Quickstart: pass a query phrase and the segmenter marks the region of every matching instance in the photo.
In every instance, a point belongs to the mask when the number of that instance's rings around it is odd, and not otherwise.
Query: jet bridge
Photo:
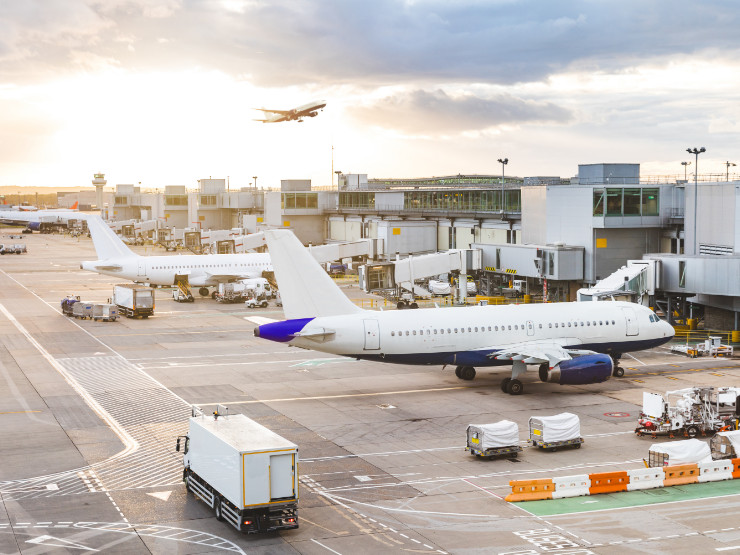
[[[460,274],[459,285],[457,295],[459,302],[464,302],[467,295],[467,280],[466,276],[469,271],[477,271],[481,269],[482,256],[480,249],[457,249],[438,253],[407,257],[403,259],[398,259],[387,264],[383,263],[368,265],[360,267],[360,287],[369,292],[392,289],[398,287],[410,291],[417,297],[427,298],[431,297],[431,293],[414,282],[443,274],[455,272]]]
[[[628,260],[627,266],[624,266],[607,277],[601,280],[592,287],[579,289],[577,293],[577,301],[621,300],[633,302],[646,306],[650,306],[650,298],[655,296],[655,292],[659,285],[659,260]]]

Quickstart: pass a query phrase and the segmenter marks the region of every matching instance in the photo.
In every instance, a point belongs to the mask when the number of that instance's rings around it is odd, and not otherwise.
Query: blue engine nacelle
[[[594,383],[601,383],[607,381],[612,376],[613,368],[613,362],[610,356],[602,354],[592,354],[577,357],[570,360],[563,361],[553,368],[540,373],[540,378],[544,381],[552,383],[557,383],[561,385],[582,385]]]
[[[39,222],[29,222],[27,225],[27,229],[34,231],[40,231],[41,229],[41,223]]]

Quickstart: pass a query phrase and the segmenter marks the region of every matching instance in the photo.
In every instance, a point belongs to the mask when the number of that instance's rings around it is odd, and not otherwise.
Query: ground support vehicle
[[[740,430],[735,429],[730,431],[723,431],[719,432],[712,437],[710,441],[711,456],[713,460],[731,459],[740,456]]]
[[[93,311],[94,303],[79,301],[73,304],[72,310],[72,314],[75,318],[80,319],[85,319],[93,317]]]
[[[501,456],[516,457],[522,449],[519,445],[519,431],[516,423],[506,420],[490,424],[469,425],[467,429],[467,443],[466,450],[477,457],[482,458],[491,458]]]
[[[680,345],[675,345],[670,348],[672,352],[680,353],[693,358],[701,356],[724,357],[732,357],[734,354],[734,349],[732,345],[725,345],[721,343],[721,337],[717,336],[710,336],[704,342],[693,345],[686,344]]]
[[[133,284],[120,284],[114,286],[112,301],[118,308],[119,314],[132,318],[137,317],[147,318],[153,314],[155,305],[154,300],[154,289],[144,286]]]
[[[110,304],[94,304],[92,318],[96,321],[100,320],[105,321],[115,321],[118,315],[118,309],[116,305]]]
[[[254,421],[241,414],[230,415],[220,407],[211,415],[207,415],[195,406],[189,422],[189,435],[178,437],[176,451],[180,450],[184,438],[183,461],[184,466],[183,479],[187,488],[214,510],[218,520],[225,520],[240,532],[255,533],[298,528],[297,506],[298,502],[298,450],[297,446]]]
[[[643,407],[638,420],[638,427],[634,430],[638,436],[649,435],[654,438],[660,435],[667,435],[672,438],[678,436],[693,438],[699,435],[711,434],[721,430],[733,429],[738,395],[740,395],[740,388],[724,387],[719,388],[705,387],[695,387],[667,392],[665,395],[643,392]]]
[[[659,467],[712,461],[710,447],[705,442],[697,439],[689,439],[677,441],[650,445],[647,461],[643,461],[647,467]]]
[[[250,296],[244,303],[246,308],[254,308],[259,307],[264,308],[268,306],[267,300],[263,297],[258,298]]]
[[[61,309],[63,314],[67,316],[73,316],[73,310],[74,304],[80,302],[80,296],[71,296],[71,295],[61,300]]]
[[[580,422],[578,416],[574,414],[566,412],[551,416],[534,416],[529,419],[529,424],[530,440],[533,446],[542,448],[553,452],[562,447],[567,447],[580,448],[584,441],[580,434]]]

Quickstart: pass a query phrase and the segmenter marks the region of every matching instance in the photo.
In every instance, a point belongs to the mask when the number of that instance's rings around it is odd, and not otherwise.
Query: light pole
[[[501,159],[500,157],[497,161],[502,164],[501,192],[501,213],[504,214],[504,195],[505,173],[505,167],[509,162],[508,158]]]
[[[681,164],[682,165],[684,166],[685,174],[685,181],[687,181],[687,166],[692,164],[691,163],[690,161],[682,161]]]
[[[253,176],[254,182],[254,187],[256,190],[257,186],[257,176]]]
[[[694,207],[694,237],[693,239],[694,245],[693,255],[697,255],[697,228],[698,212],[697,214],[698,206],[698,155],[707,151],[705,147],[695,148],[687,148],[687,153],[695,155],[695,184]]]
[[[727,181],[729,182],[729,167],[733,166],[733,168],[737,164],[727,161],[725,163],[727,169],[726,180]]]

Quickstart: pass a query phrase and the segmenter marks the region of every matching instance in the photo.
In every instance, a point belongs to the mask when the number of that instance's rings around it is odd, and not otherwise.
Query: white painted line
[[[623,353],[625,354],[639,363],[644,366],[648,366],[646,364],[629,353]]]
[[[717,548],[714,550],[719,551],[725,551],[736,550],[740,549],[740,546],[733,546],[729,547]]]
[[[321,543],[314,539],[311,539],[311,541],[317,544],[331,552],[337,555],[341,555],[342,554],[338,552]]]

